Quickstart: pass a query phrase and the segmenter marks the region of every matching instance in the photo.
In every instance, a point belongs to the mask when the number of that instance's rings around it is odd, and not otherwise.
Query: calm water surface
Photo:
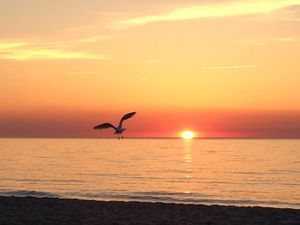
[[[166,202],[205,204],[242,205],[253,205],[279,207],[300,208],[300,140],[221,140],[141,139],[125,139],[121,141],[113,139],[0,139],[0,195],[77,198],[85,199]]]

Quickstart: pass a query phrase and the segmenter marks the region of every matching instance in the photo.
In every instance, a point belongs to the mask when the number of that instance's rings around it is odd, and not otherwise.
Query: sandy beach
[[[237,224],[250,225],[300,225],[300,210],[292,209],[267,208],[259,207],[212,206],[176,204],[154,203],[122,202],[108,202],[85,200],[48,198],[18,197],[0,197],[0,225],[31,225],[35,224],[60,225],[84,224],[85,225],[134,225],[143,224],[148,225],[152,224],[165,225],[231,225]]]

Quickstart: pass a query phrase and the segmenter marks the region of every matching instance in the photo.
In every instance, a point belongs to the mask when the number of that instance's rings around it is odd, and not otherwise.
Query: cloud
[[[90,71],[72,71],[68,73],[71,75],[94,75],[98,73],[91,71]]]
[[[146,60],[145,63],[148,64],[155,64],[162,63],[162,61],[154,59],[148,59],[150,60]]]
[[[300,0],[257,0],[245,1],[226,2],[218,3],[197,5],[190,7],[180,8],[164,14],[138,17],[126,20],[116,22],[109,27],[115,29],[125,29],[134,26],[138,26],[156,22],[169,21],[176,21],[196,19],[206,18],[221,17],[239,16],[255,14],[260,14],[267,13],[287,7],[296,5],[300,5]]]
[[[24,46],[32,44],[28,42],[9,42],[7,43],[0,43],[0,50],[3,50],[13,48]]]
[[[76,51],[68,51],[53,49],[36,49],[38,50],[30,49],[15,49],[17,50],[12,50],[5,52],[1,52],[0,50],[0,59],[12,60],[16,60],[20,61],[25,60],[48,60],[67,59],[108,59],[108,57],[103,55],[93,54],[84,52]]]
[[[241,40],[236,43],[240,44],[244,44],[256,46],[265,45],[267,43],[277,43],[275,42],[284,43],[288,43],[295,42],[300,40],[298,36],[292,36],[290,37],[277,37],[267,38],[255,39],[251,39]]]
[[[295,37],[286,37],[282,38],[273,38],[273,41],[284,42],[291,42],[296,41],[297,38]]]
[[[102,35],[104,36],[98,35],[100,36],[95,36],[87,37],[79,39],[74,40],[69,42],[70,43],[92,43],[104,40],[112,39],[113,38],[117,36],[107,35],[108,36]]]
[[[67,50],[69,49],[54,47],[49,47],[49,44],[42,44],[30,42],[4,42],[0,44],[0,59],[9,60],[15,60],[19,61],[26,60],[48,60],[71,59],[92,59],[105,60],[110,58],[109,56],[81,51]]]
[[[139,79],[142,81],[148,81],[150,79],[147,77],[140,77]]]
[[[200,69],[212,70],[227,69],[238,69],[251,68],[258,67],[255,65],[231,65],[227,66],[208,66],[200,67]]]

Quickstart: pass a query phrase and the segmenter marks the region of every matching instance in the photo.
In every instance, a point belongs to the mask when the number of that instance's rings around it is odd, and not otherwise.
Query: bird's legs
[[[120,138],[119,133],[118,135],[118,141]]]
[[[121,136],[122,140],[124,138],[122,134]]]

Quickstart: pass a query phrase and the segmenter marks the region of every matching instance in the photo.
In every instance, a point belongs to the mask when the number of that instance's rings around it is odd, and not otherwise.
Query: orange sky
[[[177,136],[182,129],[191,129],[196,131],[200,137],[300,137],[300,28],[300,0],[276,0],[264,1],[252,0],[238,1],[228,0],[199,1],[193,0],[184,2],[177,0],[143,2],[134,0],[129,1],[69,0],[36,2],[32,1],[5,0],[1,2],[0,15],[0,91],[0,137],[92,137],[111,136],[112,131],[96,131],[90,128],[103,121],[117,122],[122,114],[131,111],[138,111],[136,117],[126,122],[126,136],[153,137]]]

